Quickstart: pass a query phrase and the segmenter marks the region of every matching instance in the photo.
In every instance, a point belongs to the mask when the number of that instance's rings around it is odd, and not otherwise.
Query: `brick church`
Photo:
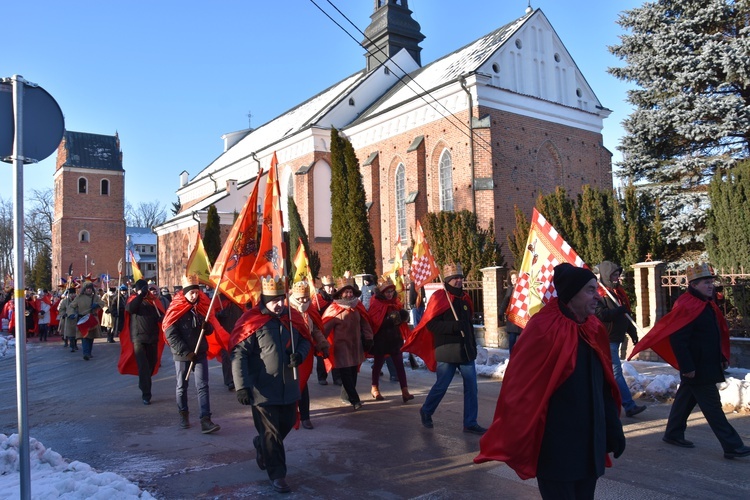
[[[427,212],[467,209],[476,212],[483,227],[493,220],[496,237],[502,243],[514,226],[514,204],[530,214],[537,196],[561,186],[576,195],[586,183],[598,188],[612,188],[611,153],[603,146],[602,127],[610,111],[600,103],[542,10],[528,8],[523,16],[433,62],[423,64],[420,55],[423,36],[406,0],[376,0],[363,44],[366,50],[363,68],[261,126],[224,135],[224,153],[190,179],[186,171],[180,175],[179,199],[182,211],[157,228],[160,283],[172,285],[180,282],[196,232],[204,230],[208,206],[217,206],[225,236],[248,197],[260,167],[267,172],[273,152],[277,152],[282,199],[292,194],[314,250],[320,252],[323,274],[331,271],[330,131],[333,126],[352,142],[360,163],[379,271],[389,268],[397,238],[407,241],[417,221]]]
[[[124,192],[125,172],[123,168],[119,137],[78,132],[66,131],[58,149],[54,179],[54,219],[52,225],[52,279],[54,284],[60,283],[61,278],[66,279],[70,269],[75,277],[90,274],[94,277],[108,275],[117,280],[118,260],[123,257],[125,247]]]

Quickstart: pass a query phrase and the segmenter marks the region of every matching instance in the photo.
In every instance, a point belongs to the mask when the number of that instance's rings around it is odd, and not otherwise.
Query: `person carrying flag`
[[[296,379],[296,368],[302,365],[311,350],[311,340],[308,326],[303,317],[294,309],[290,310],[284,306],[286,289],[284,280],[270,276],[261,278],[261,293],[258,305],[247,311],[239,318],[231,335],[233,379],[235,383],[237,400],[241,405],[251,405],[253,421],[258,434],[253,440],[256,453],[256,463],[261,470],[266,470],[273,489],[280,493],[287,493],[292,490],[286,481],[287,470],[285,451],[283,441],[295,424],[297,417],[297,401],[301,398],[300,385],[303,381]]]
[[[444,288],[435,292],[428,302],[426,311],[419,324],[412,332],[409,342],[403,347],[401,351],[413,352],[424,359],[429,369],[436,372],[436,380],[420,410],[422,425],[427,428],[434,428],[432,416],[445,395],[456,371],[460,371],[463,381],[464,400],[463,411],[463,432],[482,435],[488,430],[477,423],[478,409],[478,391],[475,361],[477,354],[477,346],[472,322],[473,304],[467,293],[463,289],[464,276],[460,263],[452,263],[443,266]]]
[[[625,449],[625,438],[619,416],[620,394],[612,373],[608,339],[604,327],[594,314],[599,297],[596,277],[590,270],[564,263],[553,268],[553,283],[557,296],[550,299],[528,322],[514,349],[514,354],[506,372],[492,423],[488,431],[480,440],[480,452],[473,462],[478,463],[494,460],[504,462],[522,479],[536,477],[539,490],[543,499],[593,499],[598,478],[610,462],[607,453],[612,452],[617,459]]]

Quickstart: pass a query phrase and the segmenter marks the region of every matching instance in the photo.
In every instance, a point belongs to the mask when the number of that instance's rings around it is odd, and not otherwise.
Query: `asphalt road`
[[[197,395],[191,390],[192,429],[180,430],[174,395],[174,368],[168,348],[164,352],[162,368],[154,381],[152,406],[142,405],[136,377],[119,375],[115,369],[120,344],[95,343],[92,361],[83,361],[81,351],[70,353],[57,338],[43,345],[32,339],[28,345],[28,390],[30,435],[69,460],[85,461],[97,470],[114,472],[134,481],[160,499],[275,497],[265,473],[257,468],[251,440],[254,434],[249,408],[237,404],[234,394],[223,387],[219,362],[212,362],[210,373],[213,420],[223,428],[217,434],[203,435],[199,431]],[[287,479],[293,490],[289,498],[333,499],[354,497],[384,499],[539,498],[534,480],[522,481],[502,463],[473,464],[472,459],[477,454],[479,437],[461,432],[462,388],[459,374],[433,418],[436,426],[431,430],[421,427],[418,410],[434,380],[434,373],[406,368],[411,390],[417,399],[403,405],[397,383],[381,382],[386,401],[376,402],[369,397],[370,365],[364,363],[357,387],[366,405],[358,413],[340,402],[338,386],[310,384],[314,430],[294,430],[285,441],[289,473]],[[624,454],[597,484],[597,499],[750,499],[750,459],[727,460],[699,411],[692,415],[686,437],[696,443],[696,449],[675,448],[660,441],[670,403],[640,400],[649,409],[635,418],[624,418],[627,448]],[[15,358],[10,350],[0,363],[0,433],[17,433]],[[499,381],[479,378],[479,424],[489,426],[500,387]],[[746,443],[750,444],[750,416],[735,414],[728,416]]]

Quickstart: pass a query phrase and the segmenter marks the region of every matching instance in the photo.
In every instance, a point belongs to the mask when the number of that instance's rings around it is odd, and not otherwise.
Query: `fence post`
[[[662,275],[666,266],[664,262],[660,261],[649,261],[631,265],[635,272],[634,279],[635,291],[637,304],[635,314],[635,321],[644,331],[648,331],[656,322],[660,318],[665,315],[666,299],[664,288],[662,285]]]
[[[507,346],[507,341],[504,330],[500,327],[502,312],[498,309],[505,292],[504,284],[508,270],[504,267],[494,266],[480,269],[482,273],[483,313],[484,317],[484,347],[500,348],[503,343]]]

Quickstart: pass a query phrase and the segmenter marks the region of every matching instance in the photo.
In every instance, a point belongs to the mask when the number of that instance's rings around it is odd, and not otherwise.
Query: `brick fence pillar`
[[[504,336],[504,331],[500,329],[501,318],[499,312],[499,306],[504,294],[504,285],[508,269],[496,266],[481,269],[482,274],[484,327],[484,346],[496,348],[500,347],[501,337]]]
[[[631,266],[635,270],[634,280],[636,299],[635,321],[645,335],[658,320],[666,314],[666,294],[662,284],[662,275],[666,266],[660,261],[638,263]],[[660,361],[659,357],[649,349],[639,354],[638,359],[649,361]]]

